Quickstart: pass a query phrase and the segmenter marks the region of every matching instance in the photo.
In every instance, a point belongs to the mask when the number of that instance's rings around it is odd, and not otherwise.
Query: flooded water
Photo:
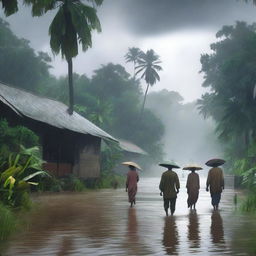
[[[124,189],[110,190],[103,190],[81,193],[46,195],[36,198],[40,203],[40,209],[31,215],[31,224],[23,234],[18,234],[12,241],[3,255],[10,256],[17,255],[21,256],[50,255],[64,256],[93,255],[202,255],[256,255],[256,228],[255,217],[248,215],[244,215],[235,210],[233,203],[235,191],[227,188],[223,193],[219,211],[212,211],[209,193],[205,192],[204,180],[201,181],[201,189],[196,211],[190,212],[186,205],[187,194],[185,188],[185,178],[181,179],[181,189],[177,200],[175,216],[166,217],[163,208],[163,203],[158,191],[159,178],[141,178],[135,208],[130,208],[127,199],[127,194]]]

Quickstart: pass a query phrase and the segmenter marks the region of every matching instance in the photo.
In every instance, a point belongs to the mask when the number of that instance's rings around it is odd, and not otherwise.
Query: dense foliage
[[[210,92],[203,95],[198,102],[201,113],[206,117],[210,116],[217,122],[217,132],[226,149],[226,153],[229,164],[230,171],[244,175],[244,183],[252,190],[256,188],[255,175],[256,155],[255,145],[256,143],[256,120],[255,116],[256,100],[254,95],[256,80],[256,24],[248,25],[244,22],[237,22],[235,26],[224,26],[216,35],[219,40],[211,45],[212,54],[205,54],[201,56],[202,70],[205,80],[203,86],[209,88]]]
[[[144,113],[142,122],[138,124],[143,95],[139,80],[135,79],[127,72],[123,66],[110,63],[94,71],[94,75],[90,78],[85,75],[74,74],[74,90],[75,110],[88,119],[115,137],[132,141],[149,153],[149,158],[153,161],[158,161],[162,154],[161,142],[161,138],[164,132],[163,126],[161,122],[151,111],[147,110]],[[29,42],[18,38],[12,33],[7,23],[1,20],[0,25],[0,55],[3,54],[0,60],[0,75],[0,81],[49,97],[68,103],[68,92],[66,89],[68,85],[68,76],[57,78],[50,74],[50,58],[44,53],[35,53],[33,49],[29,46]],[[3,56],[6,52],[12,53],[14,50],[18,53],[13,57]],[[11,68],[4,65],[10,61]],[[22,56],[25,47],[27,54]]]
[[[51,78],[49,71],[50,66],[49,62],[51,61],[50,57],[45,53],[41,52],[37,53],[29,46],[29,41],[22,39],[17,38],[12,32],[9,27],[8,23],[0,19],[0,81],[4,83],[13,85],[20,88],[29,90],[35,92],[39,92],[44,86]]]
[[[135,80],[128,74],[123,66],[110,63],[96,70],[91,79],[84,75],[75,74],[74,78],[75,98],[76,105],[75,106],[76,111],[115,137],[128,140],[138,145],[150,154],[150,158],[157,162],[162,155],[161,143],[161,139],[164,133],[164,129],[161,122],[151,111],[146,110],[141,121],[139,115],[141,108],[141,102],[143,94],[138,80]],[[68,78],[60,78],[58,86],[55,90],[50,92],[49,96],[57,98],[65,102],[67,97],[62,93]]]

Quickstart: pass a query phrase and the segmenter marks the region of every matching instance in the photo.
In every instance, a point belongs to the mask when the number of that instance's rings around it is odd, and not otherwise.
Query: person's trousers
[[[170,206],[171,213],[174,213],[175,210],[176,200],[177,197],[169,199],[164,199],[164,208],[166,212]]]
[[[221,198],[221,193],[214,193],[216,194],[211,194],[212,202],[211,202],[213,206],[218,206],[219,203]]]

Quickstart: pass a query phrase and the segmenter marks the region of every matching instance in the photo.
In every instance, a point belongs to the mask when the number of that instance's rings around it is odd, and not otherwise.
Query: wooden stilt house
[[[101,140],[111,140],[118,141],[110,135],[77,113],[75,112],[71,115],[68,114],[66,105],[58,101],[36,95],[23,90],[8,86],[0,83],[0,117],[6,118],[11,125],[23,125],[34,131],[40,137],[42,145],[43,158],[46,162],[43,167],[58,177],[64,176],[69,174],[73,174],[81,178],[97,178],[100,174],[100,152]]]

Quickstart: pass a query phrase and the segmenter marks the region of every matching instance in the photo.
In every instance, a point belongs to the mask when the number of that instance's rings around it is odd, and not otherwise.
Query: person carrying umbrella
[[[190,170],[191,172],[188,176],[186,185],[188,196],[187,203],[189,208],[192,210],[192,206],[195,210],[196,201],[197,203],[199,193],[200,185],[199,175],[194,171],[198,170],[202,170],[202,168],[198,166],[194,165],[190,165],[188,166],[183,168],[183,170]]]
[[[214,208],[214,210],[218,210],[219,203],[221,198],[221,194],[224,188],[224,180],[222,168],[217,167],[225,163],[225,160],[219,159],[212,159],[206,162],[207,167],[208,166],[213,167],[209,170],[206,185],[206,191],[209,191],[209,186],[210,188],[210,192],[212,200],[212,205]]]
[[[135,170],[138,169],[142,170],[141,169],[139,165],[133,162],[125,162],[121,163],[124,165],[128,165],[129,170],[127,174],[126,185],[126,192],[128,192],[128,199],[130,203],[130,207],[132,207],[135,203],[136,205],[136,199],[137,187],[137,183],[139,180],[139,176],[137,171]]]
[[[179,192],[180,186],[178,175],[171,169],[176,168],[180,168],[179,166],[172,162],[167,161],[159,164],[159,165],[168,168],[168,170],[163,173],[161,177],[161,180],[159,185],[160,193],[161,197],[163,194],[164,207],[165,213],[166,211],[166,216],[168,216],[168,209],[170,206],[171,215],[173,215],[175,211],[176,199]]]

